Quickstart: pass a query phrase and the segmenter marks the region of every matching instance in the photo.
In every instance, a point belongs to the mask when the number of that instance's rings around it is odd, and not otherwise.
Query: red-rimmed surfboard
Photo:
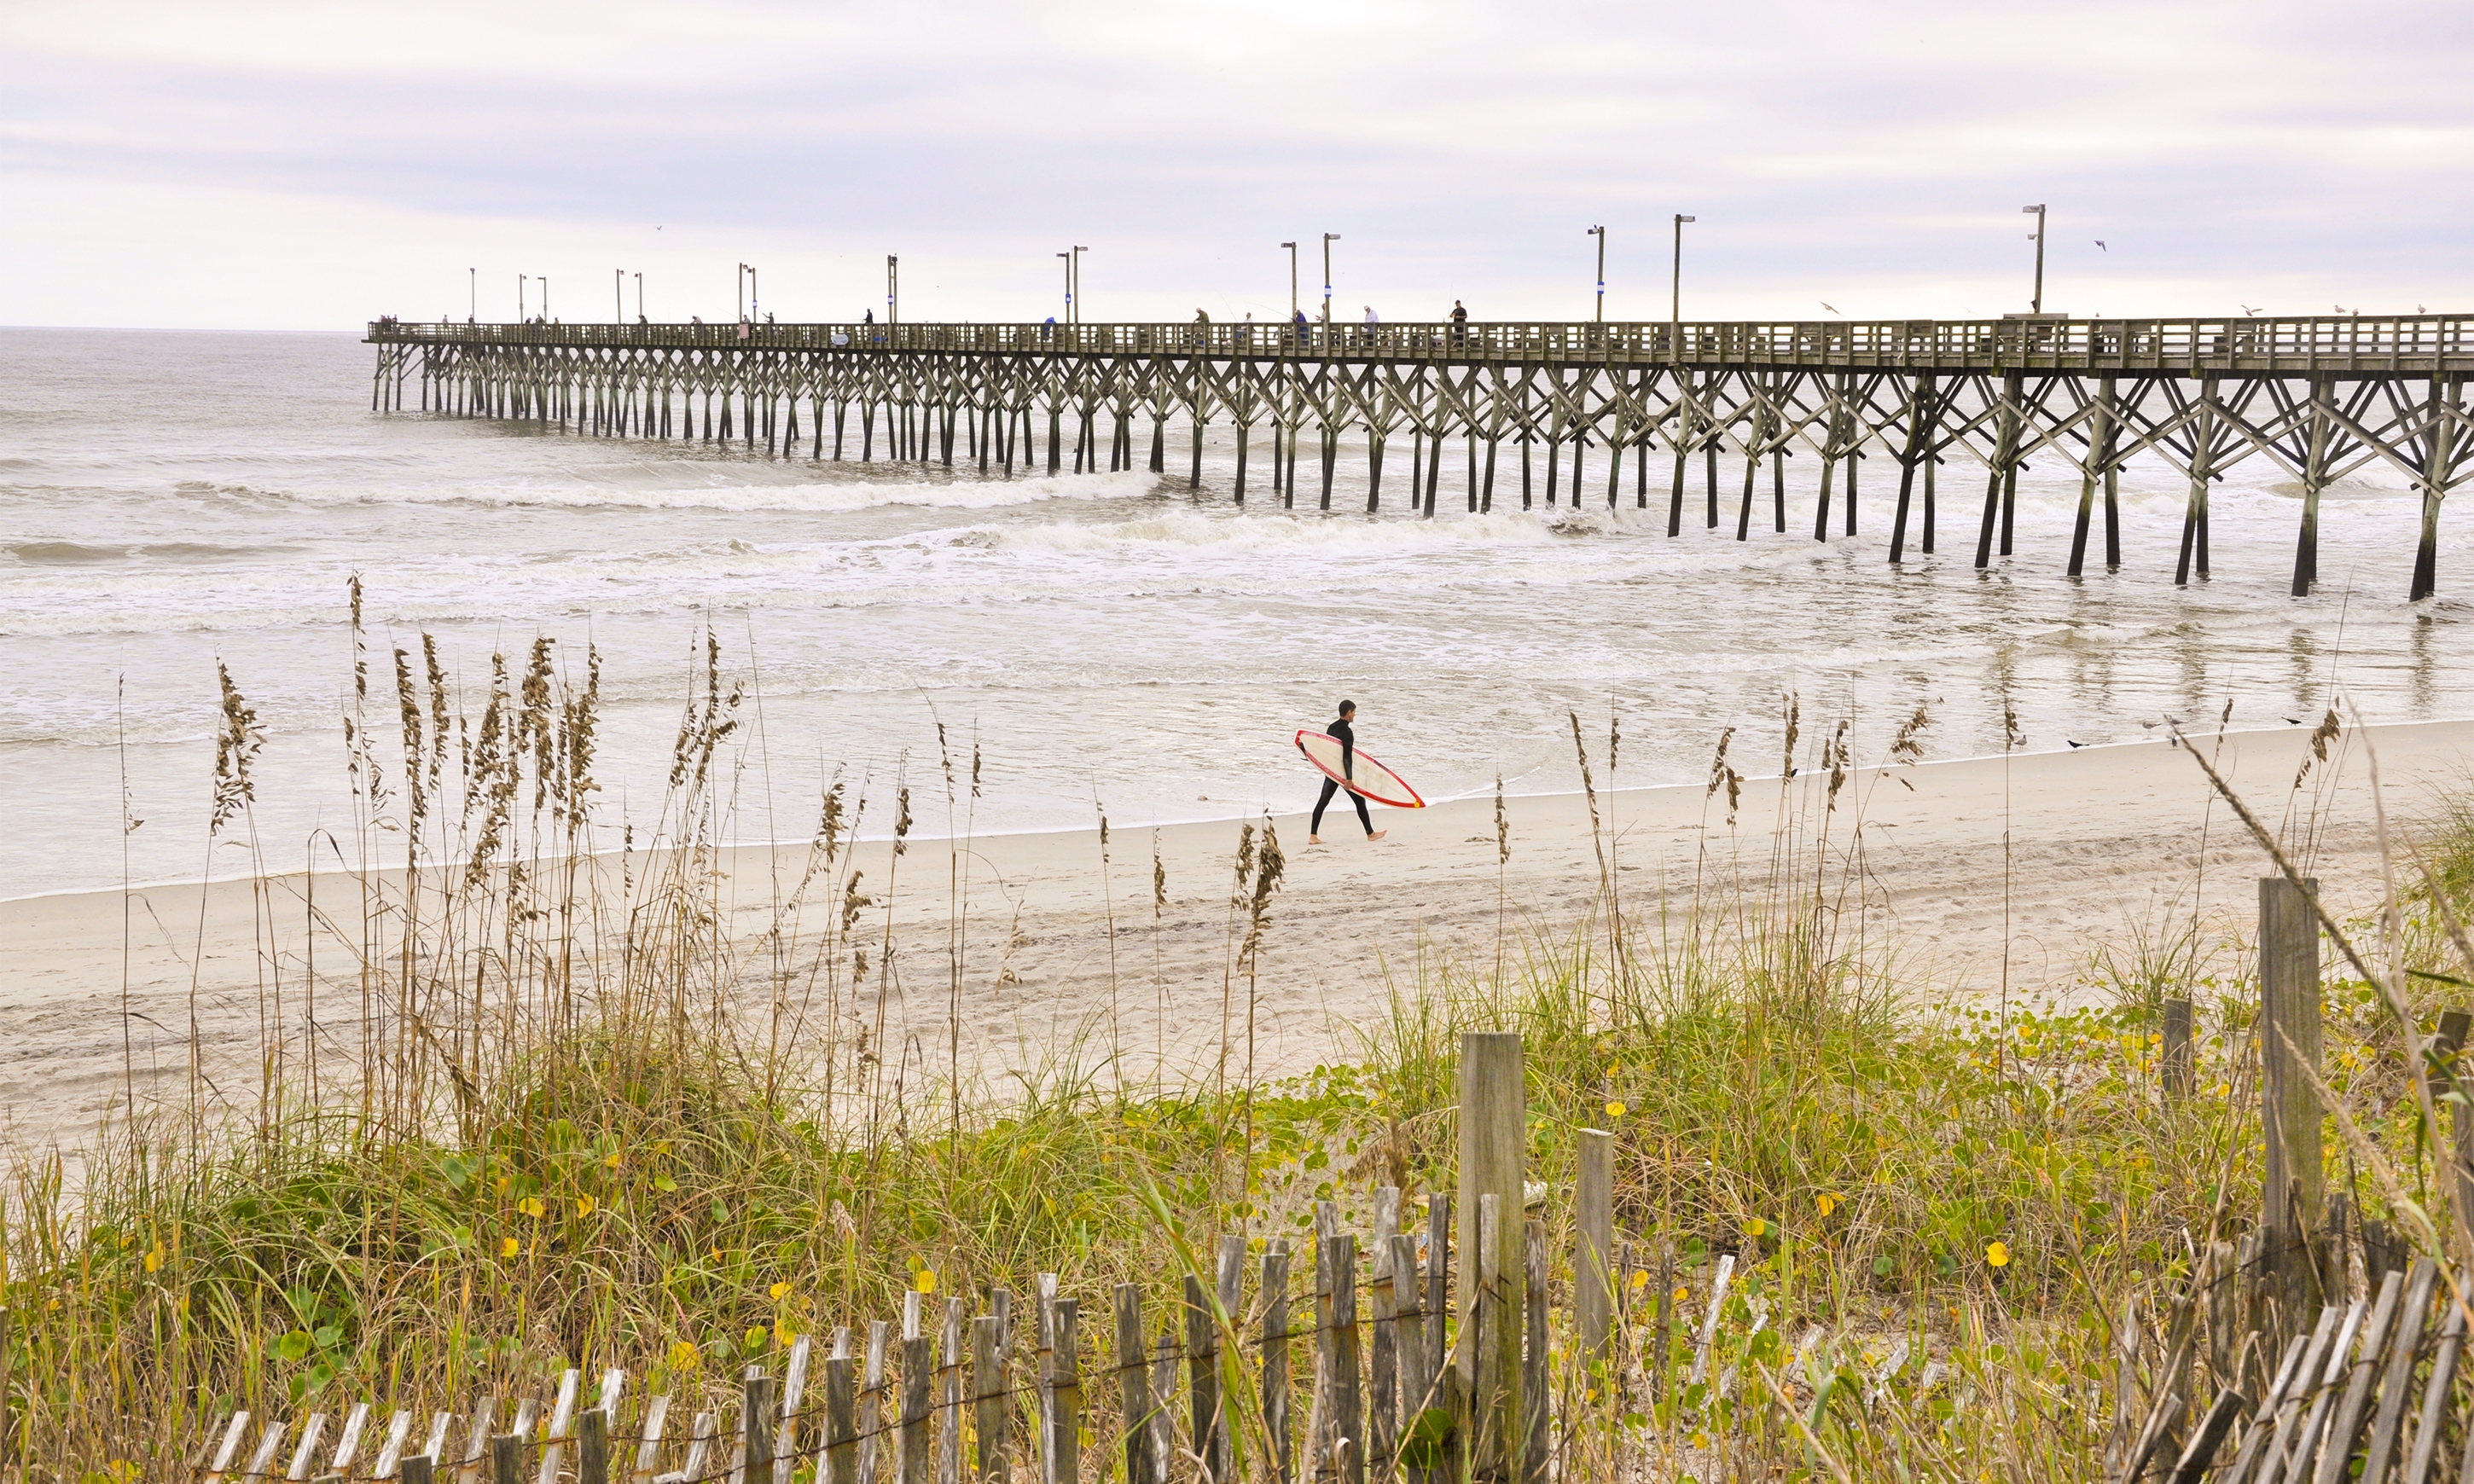
[[[1358,747],[1352,750],[1355,778],[1343,774],[1343,744],[1337,737],[1302,729],[1296,734],[1296,745],[1303,755],[1320,771],[1352,792],[1377,803],[1405,808],[1423,808],[1426,803],[1403,778]]]

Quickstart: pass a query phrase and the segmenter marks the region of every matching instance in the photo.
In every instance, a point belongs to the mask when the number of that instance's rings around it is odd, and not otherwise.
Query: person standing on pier
[[[1454,308],[1449,317],[1452,326],[1452,339],[1455,347],[1465,346],[1468,314],[1461,300],[1456,299]]]
[[[1354,778],[1354,741],[1351,721],[1356,708],[1352,701],[1343,700],[1338,706],[1338,718],[1325,729],[1328,735],[1341,742],[1343,750],[1343,774]],[[1321,820],[1341,786],[1338,780],[1326,777],[1310,821],[1309,844],[1320,844]],[[1387,832],[1374,829],[1364,797],[1351,788],[1348,795],[1370,841],[1381,840]]]

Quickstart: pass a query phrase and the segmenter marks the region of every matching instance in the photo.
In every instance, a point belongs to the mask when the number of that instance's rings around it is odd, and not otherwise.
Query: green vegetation
[[[823,807],[808,872],[763,944],[725,941],[708,911],[736,698],[714,662],[685,719],[662,835],[632,856],[622,898],[561,862],[590,810],[594,689],[564,687],[542,647],[518,682],[501,665],[479,725],[456,727],[434,662],[426,696],[398,655],[404,767],[382,770],[365,724],[352,734],[369,819],[401,822],[421,871],[365,874],[362,980],[371,1009],[359,1057],[313,1081],[297,1047],[268,1045],[264,1097],[239,1111],[194,1100],[116,1125],[82,1168],[40,1157],[12,1170],[5,1245],[11,1427],[32,1478],[108,1478],[116,1462],[177,1457],[232,1406],[288,1414],[360,1400],[457,1407],[480,1391],[537,1387],[567,1366],[628,1365],[650,1387],[726,1397],[739,1366],[797,1335],[897,1314],[904,1290],[970,1295],[1055,1271],[1092,1315],[1110,1282],[1144,1283],[1155,1323],[1191,1256],[1225,1231],[1308,1247],[1313,1200],[1363,1213],[1373,1185],[1450,1188],[1457,1036],[1506,1028],[1526,1038],[1532,1177],[1546,1181],[1558,1328],[1568,1294],[1574,1130],[1615,1133],[1627,1328],[1612,1383],[1557,1362],[1570,1448],[1620,1448],[1666,1475],[1891,1478],[2093,1478],[2112,1432],[2121,1321],[2156,1331],[2200,1253],[2248,1220],[2258,1183],[2255,1076],[2239,960],[2175,945],[2115,974],[2116,1001],[2063,1012],[1939,1005],[1835,933],[1839,868],[1825,831],[1778,842],[1775,890],[1649,922],[1599,912],[1476,963],[1428,962],[1332,1067],[1264,1086],[1123,1087],[1074,1045],[1008,1090],[888,1083],[868,1041],[831,1029],[868,973],[870,899],[850,867],[840,790]],[[2330,988],[2330,1080],[2403,1185],[2427,1192],[2433,1164],[2392,1026],[2367,986]],[[2158,997],[2200,1000],[2195,1095],[2175,1102],[2160,1092]],[[1241,870],[1231,938],[1276,929],[1276,845]],[[246,818],[250,723],[235,692],[218,787]],[[2388,1212],[2369,1152],[2331,1139],[2331,1184]],[[1718,1268],[1734,1259],[1705,1367],[1692,1362]],[[1844,772],[1824,767],[1803,785],[1826,832]],[[2466,859],[2474,822],[2460,816],[2434,857]],[[1095,1426],[1114,1422],[1104,1375],[1090,1394]],[[771,1001],[731,998],[755,969]]]

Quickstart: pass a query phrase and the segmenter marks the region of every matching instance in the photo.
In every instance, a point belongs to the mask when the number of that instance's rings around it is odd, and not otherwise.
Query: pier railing
[[[2028,316],[1980,320],[1620,323],[1528,322],[1359,324],[1205,323],[510,323],[373,322],[368,339],[378,344],[852,351],[1101,357],[1156,355],[1231,359],[1399,360],[1986,371],[2039,370],[2152,372],[2474,371],[2474,314],[2432,316],[2084,320]]]

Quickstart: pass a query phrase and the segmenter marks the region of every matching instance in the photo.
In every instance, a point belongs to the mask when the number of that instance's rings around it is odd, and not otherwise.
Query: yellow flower
[[[2010,1253],[2005,1243],[1996,1240],[1989,1245],[1985,1252],[1985,1259],[1990,1266],[1999,1269],[2006,1266],[2010,1260]]]
[[[623,1161],[623,1154],[619,1152],[614,1152],[605,1158],[604,1162],[607,1167],[614,1170],[620,1168]]]
[[[591,1194],[575,1197],[576,1215],[580,1218],[590,1216],[597,1207],[597,1202]]]
[[[518,1209],[521,1214],[538,1218],[546,1214],[546,1204],[538,1197],[524,1197],[518,1202]]]
[[[1816,1203],[1820,1215],[1826,1217],[1831,1214],[1838,1203],[1837,1198],[1828,1193],[1823,1193],[1816,1196]]]
[[[698,1368],[699,1357],[696,1346],[685,1340],[679,1340],[670,1347],[667,1356],[669,1368],[674,1372],[691,1372]]]
[[[1610,1118],[1620,1118],[1626,1115],[1628,1109],[1626,1103],[1618,1100],[1608,1102],[1605,1106],[1605,1112]]]
[[[521,1241],[513,1236],[503,1237],[500,1246],[501,1257],[512,1258],[520,1255]]]
[[[1680,1304],[1686,1302],[1688,1298],[1688,1286],[1682,1284],[1678,1284],[1673,1293],[1674,1300]]]
[[[152,1274],[159,1271],[165,1259],[166,1254],[163,1244],[159,1237],[145,1256],[143,1265],[146,1272]]]
[[[937,1287],[937,1279],[934,1269],[922,1268],[914,1275],[914,1283],[917,1291],[924,1295],[935,1294]]]
[[[1765,1221],[1761,1218],[1755,1217],[1747,1220],[1745,1224],[1745,1229],[1748,1234],[1754,1237],[1758,1238],[1766,1233],[1767,1228]]]
[[[764,1326],[751,1326],[744,1337],[744,1347],[749,1350],[754,1350],[764,1345],[768,1331]]]
[[[1651,1281],[1651,1275],[1644,1270],[1636,1270],[1631,1277],[1631,1286],[1636,1290],[1645,1288]]]
[[[768,1290],[770,1297],[776,1301],[780,1301],[791,1291],[791,1284],[787,1281],[776,1281]]]

